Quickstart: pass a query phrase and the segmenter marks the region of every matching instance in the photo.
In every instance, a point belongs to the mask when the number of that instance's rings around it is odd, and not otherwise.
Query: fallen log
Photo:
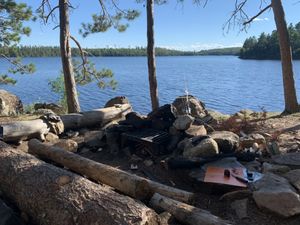
[[[188,225],[229,225],[230,223],[216,216],[205,210],[200,209],[190,205],[177,201],[161,195],[157,193],[155,193],[151,199],[150,202],[150,206],[157,210],[161,210],[166,211],[173,215],[178,221]]]
[[[65,130],[74,129],[78,129],[84,127],[97,126],[103,126],[111,121],[116,120],[122,119],[127,113],[131,111],[131,107],[129,104],[125,104],[112,107],[100,109],[96,109],[91,111],[62,115],[60,117],[56,116],[57,117],[55,121],[51,121],[52,117],[50,115],[50,118],[45,115],[43,119],[39,119],[28,121],[18,121],[6,123],[0,126],[0,137],[3,141],[8,142],[18,142],[32,138],[38,138],[44,141],[44,135],[53,129],[53,133],[61,134]],[[59,129],[56,128],[56,125],[59,125]]]
[[[14,141],[19,142],[23,140],[25,140],[29,138],[38,138],[42,140],[44,140],[44,135],[48,133],[50,129],[48,125],[45,120],[41,119],[35,119],[37,120],[25,121],[18,121],[2,124],[0,128],[1,128],[1,139],[4,141]]]
[[[95,110],[78,113],[76,113],[61,115],[61,119],[64,125],[65,129],[65,130],[72,129],[76,129],[84,127],[97,126],[103,126],[109,122],[113,120],[121,119],[123,117],[128,113],[132,111],[131,105],[129,104],[121,104],[123,105],[118,105],[111,107],[99,109],[95,109]]]
[[[90,225],[99,224],[116,225],[120,224],[129,225],[158,225],[157,214],[143,204],[129,197],[118,194],[108,187],[99,185],[71,172],[59,168],[51,165],[40,160],[31,155],[19,151],[0,141],[0,189],[4,195],[14,202],[22,212],[26,214],[34,224],[49,225],[55,224],[74,225]]]
[[[132,197],[143,200],[151,197],[155,193],[160,193],[171,198],[185,202],[191,201],[193,197],[193,193],[171,187],[137,176],[107,165],[96,162],[80,156],[80,155],[65,151],[57,147],[42,143],[35,139],[33,139],[28,142],[29,148],[29,153],[37,155],[42,158],[49,159],[66,167],[80,174],[110,186],[123,193]]]

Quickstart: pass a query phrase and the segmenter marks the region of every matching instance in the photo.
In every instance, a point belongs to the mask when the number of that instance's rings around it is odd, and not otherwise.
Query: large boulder
[[[183,96],[180,96],[176,98],[172,104],[176,109],[177,113],[177,117],[179,115],[183,115],[188,114],[196,118],[202,118],[208,115],[207,111],[205,109],[205,104],[199,100],[195,97],[191,95],[185,96],[187,95]]]
[[[220,152],[226,153],[231,153],[235,152],[235,151],[239,145],[239,136],[232,132],[228,131],[216,131],[212,133],[209,136],[217,142],[220,150]]]
[[[199,157],[212,157],[218,154],[219,153],[218,144],[213,139],[208,137],[202,140],[198,143],[195,145],[191,144],[187,144],[183,152],[183,156],[188,158]]]
[[[192,116],[188,115],[181,115],[177,117],[173,124],[174,127],[178,130],[186,130],[190,127],[194,120],[194,118]]]
[[[169,104],[166,104],[154,110],[147,115],[148,119],[151,120],[152,128],[160,130],[168,130],[173,124],[176,118],[175,116],[177,113],[176,114],[176,109],[173,105]]]
[[[119,96],[115,97],[111,99],[105,104],[104,108],[111,107],[115,106],[113,105],[122,104],[130,104],[128,98],[124,96]]]
[[[293,169],[300,169],[300,152],[296,152],[292,153],[288,153],[279,155],[272,156],[272,158],[273,162],[277,164],[284,165],[288,166]]]
[[[248,148],[252,147],[254,143],[260,144],[260,145],[264,144],[264,145],[266,144],[266,140],[265,140],[264,136],[263,136],[260,134],[256,133],[252,133],[252,134],[240,138],[240,146],[243,148]]]
[[[204,125],[195,125],[193,124],[184,132],[187,137],[203,136],[206,136],[207,135],[207,131]]]
[[[253,193],[253,197],[258,207],[262,208],[281,216],[286,217],[290,217],[295,215],[300,214],[300,196],[296,193],[295,189],[291,186],[287,179],[271,173],[263,175],[263,178],[254,183],[255,190]]]
[[[16,115],[21,112],[23,111],[23,105],[20,99],[15,95],[4,90],[0,90],[0,115],[3,116],[7,116]]]
[[[297,170],[292,170],[285,174],[284,173],[284,177],[288,179],[291,184],[300,192],[300,169],[295,169]]]

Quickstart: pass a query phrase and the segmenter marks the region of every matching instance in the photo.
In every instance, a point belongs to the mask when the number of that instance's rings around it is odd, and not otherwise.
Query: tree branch
[[[262,14],[267,10],[272,7],[272,4],[270,4],[267,6],[254,16],[252,17],[247,21],[243,23],[244,26],[250,23],[256,18],[260,16]]]

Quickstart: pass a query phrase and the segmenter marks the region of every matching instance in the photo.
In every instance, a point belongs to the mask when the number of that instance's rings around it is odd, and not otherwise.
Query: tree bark
[[[157,193],[155,193],[151,199],[150,202],[151,207],[152,207],[158,210],[163,210],[168,212],[174,216],[178,221],[184,223],[182,224],[195,225],[229,225],[230,223],[218,217],[213,215],[209,212],[181,202],[168,198]]]
[[[284,89],[285,109],[285,113],[294,113],[299,111],[299,107],[298,105],[294,79],[292,60],[292,54],[290,42],[289,35],[285,18],[285,15],[281,0],[272,0],[272,7],[275,21],[277,29],[280,48],[281,59],[282,65],[283,85]]]
[[[75,113],[62,115],[60,116],[65,128],[65,130],[72,129],[78,129],[84,127],[99,126],[103,126],[109,122],[113,121],[114,120],[122,119],[128,113],[132,111],[131,105],[129,104],[122,104],[121,106],[115,107],[116,106],[106,108],[91,110],[93,111],[88,111],[79,113]]]
[[[128,197],[119,194],[104,186],[98,185],[84,178],[73,173],[56,167],[39,160],[31,155],[24,153],[12,148],[3,142],[0,142],[0,188],[4,195],[14,202],[20,210],[28,215],[34,224],[49,225],[57,224],[70,225],[91,225],[98,224],[117,225],[121,224],[128,225],[154,225],[158,224],[157,216],[155,212],[144,205]]]
[[[59,15],[60,19],[59,23],[60,27],[60,45],[62,64],[64,76],[65,89],[66,93],[67,100],[68,110],[69,113],[73,113],[80,112],[80,107],[77,93],[76,84],[74,76],[73,69],[71,54],[71,49],[69,41],[70,41],[69,15],[69,11],[68,0],[59,0]]]
[[[2,132],[1,137],[2,140],[5,141],[19,142],[25,140],[29,138],[38,138],[42,140],[45,140],[44,135],[48,133],[50,129],[45,121],[41,119],[35,119],[37,120],[25,121],[19,121],[2,124],[0,127]]]
[[[148,68],[149,84],[152,109],[153,110],[157,109],[159,106],[158,91],[157,87],[156,70],[155,56],[154,35],[154,1],[152,0],[147,0],[147,39],[148,43],[147,48]]]
[[[38,140],[33,139],[29,141],[29,152],[39,156],[42,158],[49,159],[74,171],[82,175],[84,175],[92,179],[108,185],[125,194],[135,198],[142,199],[150,198],[156,192],[181,201],[188,202],[193,198],[193,194],[185,191],[174,188],[149,180],[126,172],[107,165],[96,162],[56,147],[39,142]]]

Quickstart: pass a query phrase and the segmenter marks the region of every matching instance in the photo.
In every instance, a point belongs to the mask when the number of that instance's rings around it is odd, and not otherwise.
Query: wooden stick
[[[177,201],[161,195],[157,193],[155,193],[151,199],[150,202],[150,206],[153,208],[157,210],[163,210],[168,212],[172,214],[178,221],[188,225],[229,225],[230,223],[218,217],[213,215],[209,212],[181,202]]]
[[[44,158],[49,159],[66,167],[82,175],[84,175],[92,179],[108,185],[125,194],[135,198],[142,199],[150,198],[155,192],[160,193],[171,198],[185,202],[189,202],[193,198],[193,194],[189,192],[171,187],[137,176],[104,164],[99,163],[80,156],[80,155],[65,151],[57,147],[42,143],[35,139],[29,140],[29,152]]]

